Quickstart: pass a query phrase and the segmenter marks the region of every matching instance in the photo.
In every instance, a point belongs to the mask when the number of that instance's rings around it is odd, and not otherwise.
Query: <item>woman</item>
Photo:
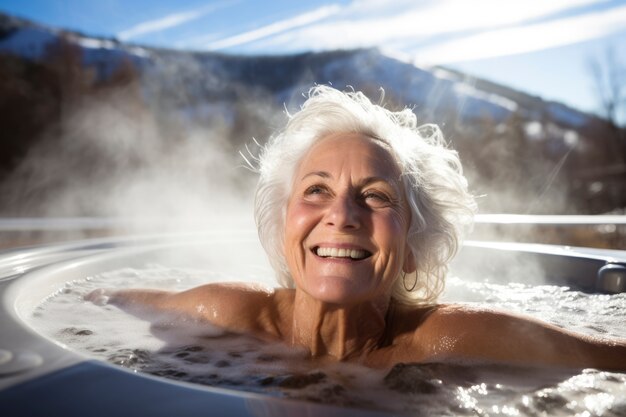
[[[292,116],[283,132],[271,139],[258,160],[260,179],[256,194],[255,214],[260,238],[284,288],[264,290],[241,284],[210,284],[179,293],[145,290],[123,290],[105,294],[109,303],[135,313],[148,310],[169,311],[206,321],[230,331],[244,333],[308,349],[312,357],[322,360],[356,361],[373,367],[387,367],[399,362],[474,361],[571,367],[591,367],[626,370],[626,342],[608,341],[576,334],[529,318],[464,306],[435,304],[442,287],[447,264],[456,252],[462,230],[470,224],[475,209],[456,153],[446,147],[436,125],[417,127],[415,115],[408,109],[394,113],[370,102],[361,92],[345,93],[323,86],[313,88],[301,111]],[[102,290],[87,296],[92,301],[102,301]]]

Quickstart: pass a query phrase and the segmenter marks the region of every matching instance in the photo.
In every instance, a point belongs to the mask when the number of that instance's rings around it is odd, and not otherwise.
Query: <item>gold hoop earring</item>
[[[417,284],[418,277],[417,276],[417,271],[415,271],[415,279],[413,285],[409,288],[407,287],[406,282],[406,274],[403,270],[403,275],[402,277],[404,289],[408,292],[412,292],[415,288]]]

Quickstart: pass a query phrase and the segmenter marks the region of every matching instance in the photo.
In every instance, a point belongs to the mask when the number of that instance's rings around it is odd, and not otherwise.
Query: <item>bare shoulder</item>
[[[432,308],[422,327],[418,331],[432,332],[437,335],[442,334],[453,334],[459,337],[463,336],[475,338],[523,334],[528,331],[530,335],[539,332],[559,334],[575,334],[567,330],[530,316],[502,310],[459,304],[442,304]],[[576,336],[585,339],[584,335],[576,334]]]
[[[519,320],[521,316],[508,313],[503,311],[460,304],[440,304],[430,308],[429,313],[424,323],[429,327],[435,328],[440,327],[451,328],[448,326],[464,326],[476,324],[483,324],[485,320],[501,323],[510,320]]]
[[[266,333],[272,335],[279,333],[281,311],[288,307],[289,301],[289,290],[269,288],[259,285],[244,283],[216,283],[198,287],[179,293],[171,295],[170,301],[173,305],[195,313],[202,318],[215,324],[236,332],[245,332]]]
[[[524,328],[531,328],[535,331],[542,329],[549,329],[555,331],[559,331],[556,326],[532,318],[503,311],[466,305],[450,304],[443,304],[431,307],[415,331],[415,336],[420,340],[439,340],[444,339],[448,341],[448,346],[457,346],[463,342],[471,340],[472,343],[492,339],[497,336],[517,334]]]
[[[271,302],[274,294],[274,289],[258,285],[245,283],[212,283],[193,288],[188,290],[177,293],[172,293],[169,298],[171,303],[178,305],[190,304],[199,312],[209,317],[229,313],[242,313],[247,311],[254,312],[262,308],[267,304]]]

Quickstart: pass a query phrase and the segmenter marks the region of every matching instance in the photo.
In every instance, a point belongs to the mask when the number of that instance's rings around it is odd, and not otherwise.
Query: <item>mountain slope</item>
[[[293,93],[316,83],[331,83],[340,88],[347,86],[362,86],[383,87],[401,102],[414,106],[430,118],[455,109],[464,120],[488,115],[501,122],[513,112],[519,111],[524,119],[550,120],[564,128],[578,128],[600,120],[596,117],[554,102],[546,102],[537,97],[455,71],[442,68],[420,68],[374,49],[311,53],[283,56],[234,56],[208,52],[196,53],[146,48],[124,44],[114,39],[93,38],[82,34],[49,28],[18,18],[0,14],[0,51],[9,52],[35,61],[44,58],[46,47],[63,36],[83,49],[85,65],[98,68],[104,76],[124,59],[130,60],[143,70],[158,73],[162,77],[195,78],[194,92],[199,85],[207,95],[229,94],[228,84],[235,83],[266,90],[276,95],[277,100],[289,101],[300,93]]]
[[[376,101],[380,96],[380,87],[385,89],[385,103],[392,108],[412,107],[422,123],[437,123],[461,154],[477,195],[487,195],[482,204],[490,211],[539,212],[598,212],[626,206],[622,145],[613,140],[610,125],[598,117],[500,85],[445,68],[422,68],[377,49],[346,50],[279,56],[238,56],[207,52],[189,52],[143,47],[42,26],[22,19],[0,14],[0,53],[4,54],[2,71],[5,75],[4,100],[0,113],[7,115],[3,124],[14,139],[0,160],[7,178],[32,178],[33,166],[20,162],[38,142],[72,144],[89,137],[92,142],[84,145],[88,156],[81,173],[101,164],[103,171],[119,168],[119,160],[92,150],[115,138],[116,129],[95,131],[82,123],[76,131],[77,120],[91,120],[93,113],[83,114],[90,109],[126,110],[107,123],[113,127],[131,125],[123,132],[125,150],[136,145],[140,134],[165,156],[174,144],[188,143],[188,137],[198,131],[211,132],[201,136],[228,148],[233,155],[254,137],[262,142],[284,121],[283,108],[293,112],[303,102],[306,91],[315,84],[331,84],[339,89],[352,88],[363,91]],[[145,156],[147,151],[136,148],[136,166],[156,164]],[[30,130],[15,126],[18,117],[24,118]],[[60,175],[55,184],[68,185],[71,181]],[[36,113],[32,110],[38,103],[50,103]],[[133,120],[119,119],[133,113]]]

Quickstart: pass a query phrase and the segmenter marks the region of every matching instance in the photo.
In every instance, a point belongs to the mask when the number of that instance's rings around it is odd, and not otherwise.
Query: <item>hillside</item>
[[[385,90],[384,101],[390,108],[412,107],[421,122],[439,124],[452,145],[461,153],[469,180],[484,212],[563,213],[599,213],[626,206],[626,175],[623,145],[615,142],[613,127],[601,119],[560,104],[444,68],[423,68],[377,49],[351,50],[281,56],[235,56],[215,53],[175,51],[144,47],[46,27],[10,16],[0,15],[0,93],[0,128],[3,133],[0,176],[4,198],[0,212],[16,215],[50,213],[72,215],[109,215],[118,213],[91,193],[88,199],[83,194],[84,186],[102,193],[118,192],[127,197],[133,187],[119,191],[121,182],[148,184],[151,175],[159,179],[164,172],[177,173],[178,180],[190,183],[186,175],[196,178],[206,175],[209,182],[221,182],[244,193],[255,179],[246,171],[230,168],[241,164],[238,153],[255,139],[262,143],[285,119],[284,109],[295,110],[303,100],[303,94],[316,83],[361,90],[377,101],[381,87]],[[168,175],[171,187],[178,187]],[[202,160],[199,155],[215,155]]]

